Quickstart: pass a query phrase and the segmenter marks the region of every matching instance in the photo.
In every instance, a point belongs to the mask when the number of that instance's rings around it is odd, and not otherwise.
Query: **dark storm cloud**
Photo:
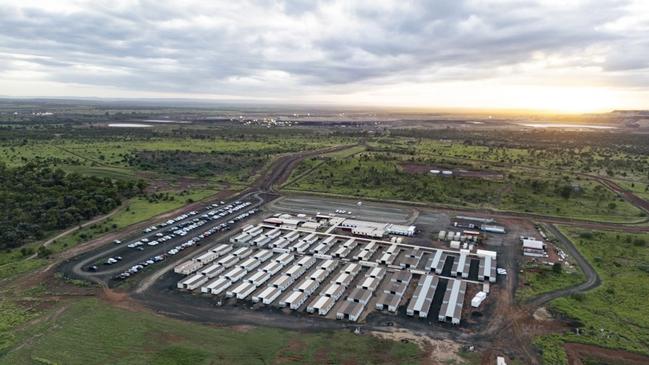
[[[492,77],[498,67],[516,65],[531,61],[534,54],[573,57],[593,48],[601,49],[603,60],[580,59],[580,67],[602,67],[603,72],[615,72],[615,80],[634,79],[634,71],[646,70],[648,55],[645,33],[630,35],[624,30],[609,29],[606,25],[629,15],[626,1],[570,1],[547,5],[529,1],[409,1],[328,2],[267,0],[246,2],[198,2],[185,4],[182,8],[175,2],[160,1],[88,2],[60,2],[61,10],[36,3],[4,2],[0,5],[0,51],[9,58],[1,64],[4,71],[19,72],[27,66],[50,80],[65,83],[113,86],[129,90],[238,93],[257,81],[255,92],[262,93],[301,88],[348,86],[363,82],[389,83],[395,80],[461,80]],[[11,54],[34,57],[20,58]],[[624,49],[633,44],[633,51]]]

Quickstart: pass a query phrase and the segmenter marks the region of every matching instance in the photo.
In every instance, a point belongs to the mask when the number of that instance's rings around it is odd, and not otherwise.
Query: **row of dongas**
[[[460,322],[467,282],[464,272],[472,268],[468,261],[478,260],[480,272],[486,271],[490,274],[479,279],[494,282],[495,273],[491,279],[491,267],[495,268],[496,253],[488,251],[480,256],[473,254],[406,245],[389,242],[271,227],[263,225],[245,227],[242,232],[251,237],[244,242],[262,242],[261,237],[271,238],[260,247],[220,244],[177,266],[174,272],[188,276],[178,282],[178,288],[215,295],[316,314],[324,317],[357,321],[366,313],[376,310],[398,313],[400,306],[408,301],[406,295],[409,284],[416,281],[415,295],[409,300],[407,315],[427,319],[432,302],[437,302],[438,319],[456,324]],[[281,247],[271,244],[279,240],[289,242]],[[393,256],[392,260],[380,260],[386,256]],[[439,262],[446,262],[449,257],[452,261],[439,266]],[[352,249],[358,253],[350,256]],[[445,275],[464,279],[453,279]]]
[[[247,248],[243,247],[232,252],[242,257],[239,264],[210,279],[205,269],[178,282],[178,288],[190,290],[200,289],[203,294],[224,295],[229,298],[235,298],[297,311],[301,310],[322,316],[353,321],[359,320],[364,312],[374,309],[397,313],[400,306],[406,302],[405,294],[415,275],[407,270],[398,270],[375,266],[366,266],[359,263],[330,259],[317,259],[311,255],[298,256],[290,253],[274,254],[269,250]],[[423,318],[427,318],[430,307],[439,282],[444,281],[457,284],[449,284],[439,315],[439,321],[448,321],[454,324],[459,324],[467,282],[456,279],[444,278],[431,274],[420,276],[414,296],[409,300],[407,315]],[[372,298],[376,299],[373,307],[368,307]],[[186,264],[181,264],[178,268],[186,269]],[[452,309],[446,310],[444,305]]]
[[[261,223],[257,225],[250,225],[243,228],[242,232],[231,238],[230,242],[234,244],[252,246],[270,249],[277,253],[313,254],[326,258],[334,258],[381,264],[393,268],[432,271],[440,275],[459,277],[476,281],[495,282],[497,277],[496,264],[496,252],[488,250],[479,249],[474,252],[464,249],[454,250],[417,246],[401,243],[363,238],[331,233],[305,231],[297,229],[284,229]]]

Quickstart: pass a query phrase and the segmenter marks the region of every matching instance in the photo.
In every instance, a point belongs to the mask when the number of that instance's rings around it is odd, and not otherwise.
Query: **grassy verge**
[[[542,349],[545,364],[566,364],[565,353],[562,348],[563,342],[576,342],[618,349],[649,355],[649,305],[647,305],[647,293],[649,293],[649,234],[628,234],[612,232],[588,231],[576,228],[561,227],[562,231],[571,239],[581,252],[593,265],[602,279],[602,285],[598,288],[586,293],[558,299],[551,303],[552,310],[578,323],[579,332],[548,336],[537,339],[537,345]]]
[[[330,332],[306,333],[267,328],[248,328],[238,329],[213,327],[189,323],[149,314],[116,309],[92,298],[74,303],[53,323],[45,323],[28,328],[16,335],[25,343],[21,348],[0,357],[0,363],[13,365],[43,363],[72,364],[90,363],[95,364],[247,364],[282,363],[299,364],[320,363],[416,364],[422,361],[422,354],[416,345],[378,339],[370,336],[356,335],[343,331]]]

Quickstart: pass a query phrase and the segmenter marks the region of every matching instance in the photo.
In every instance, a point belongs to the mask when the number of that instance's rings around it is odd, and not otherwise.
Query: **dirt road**
[[[568,254],[573,257],[586,277],[586,281],[573,287],[565,288],[542,294],[525,303],[532,312],[537,308],[555,299],[573,294],[587,291],[598,287],[601,283],[600,277],[590,263],[583,256],[570,240],[564,235],[553,225],[545,225],[550,233],[557,237]]]

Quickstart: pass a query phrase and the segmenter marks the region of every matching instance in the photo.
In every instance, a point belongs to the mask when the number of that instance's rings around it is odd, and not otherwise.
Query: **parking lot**
[[[101,278],[113,284],[136,275],[148,267],[157,267],[159,263],[166,261],[185,250],[195,251],[205,240],[214,239],[214,235],[223,235],[238,226],[240,222],[258,213],[260,201],[253,197],[236,201],[211,203],[202,209],[191,211],[169,219],[156,225],[147,227],[140,234],[120,240],[114,241],[112,247],[87,255],[76,264],[76,269],[83,272],[85,276]]]

